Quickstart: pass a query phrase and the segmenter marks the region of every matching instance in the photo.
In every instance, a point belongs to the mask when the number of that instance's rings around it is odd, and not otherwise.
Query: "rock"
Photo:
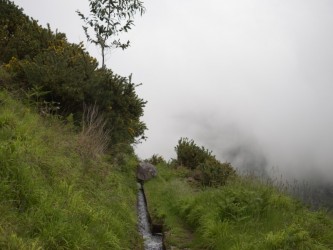
[[[147,162],[140,162],[137,168],[137,179],[142,180],[140,181],[145,181],[149,180],[157,175],[157,170],[155,166]]]

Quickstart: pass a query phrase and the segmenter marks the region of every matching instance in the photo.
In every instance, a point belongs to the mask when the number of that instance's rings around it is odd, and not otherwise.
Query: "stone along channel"
[[[147,209],[146,200],[142,184],[138,182],[138,205],[137,203],[138,209],[138,223],[139,231],[143,237],[144,241],[144,249],[147,250],[163,250],[163,240],[162,235],[157,234],[155,235],[151,232],[151,228],[149,220],[149,217]]]

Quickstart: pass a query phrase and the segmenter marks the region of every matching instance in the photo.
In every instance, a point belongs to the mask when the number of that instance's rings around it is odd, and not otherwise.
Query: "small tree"
[[[90,15],[86,16],[78,10],[77,12],[85,24],[83,28],[88,41],[98,46],[101,48],[102,62],[102,67],[105,68],[105,54],[107,49],[118,48],[122,48],[123,50],[129,47],[130,43],[129,41],[124,43],[117,39],[120,33],[129,31],[134,24],[133,18],[138,11],[142,16],[145,11],[143,4],[140,0],[89,0]],[[93,30],[95,36],[91,36],[89,31]]]

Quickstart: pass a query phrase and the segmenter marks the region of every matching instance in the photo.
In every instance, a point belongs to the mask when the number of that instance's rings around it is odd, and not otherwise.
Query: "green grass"
[[[148,198],[150,211],[154,221],[164,221],[166,233],[166,243],[169,249],[173,247],[180,249],[187,247],[194,249],[246,249],[261,250],[288,249],[292,250],[303,249],[333,249],[333,219],[323,211],[311,211],[295,199],[279,192],[273,187],[250,178],[236,178],[230,181],[226,185],[219,188],[201,188],[190,183],[186,178],[183,170],[176,170],[160,163],[158,167],[159,174],[157,178],[150,181],[145,185],[145,191]]]
[[[122,157],[122,165],[115,164],[111,159],[101,157],[97,159],[90,159],[80,154],[80,146],[77,139],[78,135],[71,130],[70,126],[65,126],[55,117],[42,118],[28,107],[15,100],[6,91],[0,91],[0,241],[0,249],[140,249],[141,241],[137,231],[136,200],[136,184],[135,175],[136,159],[132,156],[126,155]]]
[[[137,164],[135,157],[121,152],[116,157],[106,156],[90,158],[82,150],[85,145],[80,145],[79,134],[75,133],[71,124],[65,125],[54,116],[41,117],[30,107],[24,105],[13,98],[5,90],[0,93],[0,249],[142,249],[142,241],[137,230],[135,169]],[[165,242],[168,249],[202,249],[251,249],[255,250],[300,249],[333,249],[333,220],[325,211],[311,211],[296,200],[278,191],[273,187],[250,178],[234,178],[224,186],[217,188],[203,188],[193,182],[187,169],[169,167],[165,164],[158,164],[158,177],[146,183],[145,188],[150,212],[154,222],[164,224]]]

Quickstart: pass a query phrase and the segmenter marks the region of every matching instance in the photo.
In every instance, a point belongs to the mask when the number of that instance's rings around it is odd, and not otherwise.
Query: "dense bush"
[[[82,109],[82,103],[84,102],[85,92],[87,85],[91,84],[92,75],[97,66],[97,62],[86,53],[81,45],[72,45],[63,40],[57,45],[50,46],[48,49],[42,51],[32,59],[17,60],[14,56],[5,67],[13,76],[16,83],[16,87],[23,89],[28,93],[34,88],[38,87],[42,91],[48,91],[47,95],[43,95],[42,98],[48,101],[52,100],[60,103],[62,108],[72,112]]]
[[[64,34],[51,31],[50,27],[46,28],[41,27],[36,21],[29,18],[13,2],[6,0],[0,0],[0,63],[4,63],[4,68],[12,77],[13,81],[1,83],[8,88],[19,90],[30,100],[36,104],[41,111],[49,110],[65,117],[72,115],[75,125],[80,125],[84,111],[83,106],[97,106],[100,113],[106,120],[105,129],[110,130],[110,146],[115,147],[116,144],[129,144],[145,138],[146,125],[140,120],[143,115],[143,109],[146,103],[143,99],[139,98],[135,91],[137,85],[131,82],[131,77],[123,77],[115,74],[112,70],[104,68],[98,68],[98,64],[95,58],[91,57],[81,44],[72,44],[68,42]]]
[[[49,27],[46,29],[41,27],[36,20],[30,19],[27,15],[23,14],[23,10],[15,5],[12,1],[6,0],[0,0],[0,63],[6,63],[13,57],[20,59],[28,58],[28,57],[32,58],[38,54],[41,50],[46,49],[53,43],[66,37],[63,33],[58,33],[54,34]]]
[[[178,141],[178,145],[174,148],[177,154],[177,161],[179,165],[183,165],[189,168],[193,169],[197,168],[199,164],[203,163],[206,159],[209,159],[213,157],[210,151],[209,151],[203,147],[200,147],[195,144],[194,140],[190,140],[187,138],[182,138]]]
[[[213,158],[209,158],[211,159],[206,159],[204,162],[199,164],[198,168],[199,172],[198,174],[199,178],[198,178],[204,186],[212,186],[225,185],[229,177],[235,175],[235,171],[232,167],[230,163],[222,163],[217,160]]]
[[[177,155],[177,164],[184,166],[193,170],[192,174],[194,178],[199,181],[202,185],[207,186],[212,186],[225,185],[229,177],[235,175],[235,171],[232,167],[230,163],[222,163],[216,159],[212,152],[202,147],[197,146],[194,141],[187,138],[181,138],[178,142],[178,144],[175,148]]]

